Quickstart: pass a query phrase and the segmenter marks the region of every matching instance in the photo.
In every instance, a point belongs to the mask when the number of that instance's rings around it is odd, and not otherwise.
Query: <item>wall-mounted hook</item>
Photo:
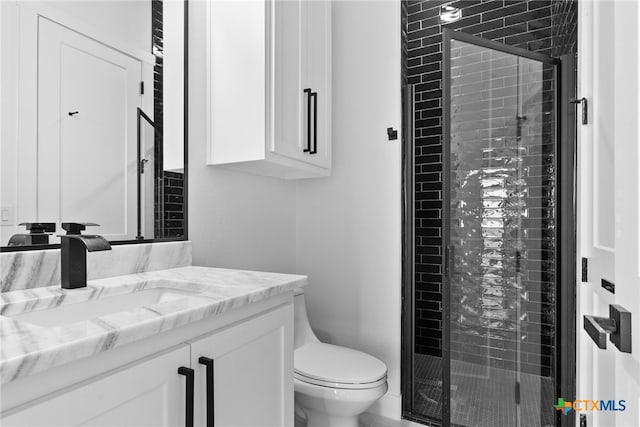
[[[581,104],[582,108],[582,124],[584,125],[588,124],[588,103],[587,98],[583,97],[579,99],[572,99],[571,98],[570,103],[575,104]]]

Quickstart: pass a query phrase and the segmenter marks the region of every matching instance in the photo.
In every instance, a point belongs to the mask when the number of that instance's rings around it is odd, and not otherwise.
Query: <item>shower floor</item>
[[[545,427],[554,425],[554,400],[553,382],[551,378],[521,373],[520,377],[521,397],[520,411],[518,423],[518,407],[514,401],[515,392],[516,372],[453,360],[451,360],[451,425],[468,427],[500,427],[504,426]],[[414,411],[432,418],[441,419],[442,389],[442,370],[440,358],[432,356],[415,354],[415,394]]]

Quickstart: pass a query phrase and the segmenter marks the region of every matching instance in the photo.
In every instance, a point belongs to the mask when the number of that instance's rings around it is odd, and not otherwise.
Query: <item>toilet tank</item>
[[[306,310],[304,291],[302,288],[297,288],[294,293],[294,348],[296,349],[309,342],[317,342],[319,341],[310,326]]]

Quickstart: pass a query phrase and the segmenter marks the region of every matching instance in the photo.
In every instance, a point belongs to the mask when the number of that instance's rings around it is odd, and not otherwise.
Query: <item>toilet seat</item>
[[[368,383],[339,383],[327,381],[323,381],[307,377],[298,373],[299,372],[294,372],[294,379],[300,381],[304,383],[327,388],[334,389],[362,390],[368,389],[375,388],[385,385],[387,380],[386,376],[374,382]]]
[[[324,387],[347,389],[365,389],[378,387],[386,383],[387,370],[384,363],[371,355],[352,349],[319,342],[310,342],[295,350],[294,377],[299,381]]]

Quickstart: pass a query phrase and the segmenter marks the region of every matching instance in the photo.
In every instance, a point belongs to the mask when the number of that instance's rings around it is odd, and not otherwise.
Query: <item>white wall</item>
[[[14,35],[17,30],[16,10],[15,5],[8,2],[0,2],[0,68],[1,72],[0,83],[0,203],[3,219],[0,223],[0,246],[6,245],[11,235],[18,230],[16,219],[18,196],[17,175],[18,177],[17,163],[18,159],[17,128],[18,117],[17,112],[17,87],[18,69],[17,64],[18,50]],[[7,214],[7,221],[3,220]]]
[[[330,178],[300,181],[297,186],[297,273],[309,274],[310,282],[306,292],[310,322],[321,339],[369,352],[385,362],[389,370],[389,392],[373,410],[388,417],[400,419],[401,250],[401,140],[387,141],[386,127],[401,128],[401,110],[400,3],[396,1],[336,1],[333,5],[333,170]]]
[[[101,33],[112,35],[119,40],[126,41],[128,45],[146,52],[151,52],[151,0],[102,0],[80,1],[76,0],[70,1],[45,1],[49,7],[53,7],[65,12],[69,16],[93,28],[99,29]]]
[[[254,176],[205,165],[205,127],[204,4],[194,0],[190,4],[189,126],[189,237],[193,242],[194,265],[202,265],[301,273],[310,277],[307,295],[310,320],[321,339],[369,352],[384,361],[389,369],[389,392],[374,411],[393,418],[400,419],[401,211],[401,141],[387,141],[386,127],[400,128],[400,5],[398,1],[336,1],[333,5],[333,169],[331,178],[292,182]]]
[[[188,184],[189,198],[189,238],[193,243],[193,263],[199,265],[293,273],[295,269],[295,231],[296,211],[294,182],[256,176],[232,171],[219,167],[206,165],[205,70],[205,3],[201,1],[189,1],[189,8],[189,180]]]

